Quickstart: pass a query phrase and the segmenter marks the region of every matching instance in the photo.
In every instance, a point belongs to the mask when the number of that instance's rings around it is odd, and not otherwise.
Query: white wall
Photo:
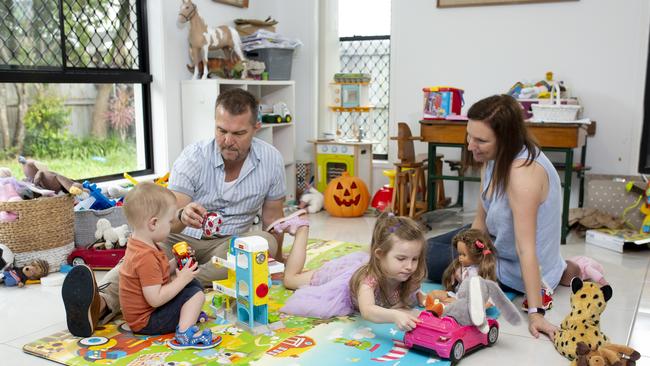
[[[317,59],[318,4],[314,1],[288,0],[251,0],[249,8],[244,9],[226,5],[207,0],[194,0],[200,14],[209,25],[227,25],[234,26],[233,19],[240,18],[266,19],[269,15],[278,20],[277,31],[286,36],[299,39],[305,44],[294,51],[292,77],[296,82],[296,139],[297,143],[296,152],[299,159],[303,156],[310,158],[311,150],[306,141],[316,136],[315,127],[317,99]],[[178,24],[177,19],[181,1],[151,0],[148,4],[151,67],[154,80],[152,86],[152,110],[154,125],[156,172],[164,172],[170,169],[173,162],[182,150],[181,107],[180,81],[192,78],[185,65],[190,63],[188,52],[188,42],[189,24]],[[205,116],[212,121],[213,116]]]
[[[635,174],[637,170],[643,114],[643,98],[650,26],[650,2],[643,0],[614,1],[608,0],[584,0],[568,2],[438,9],[435,0],[409,0],[407,5],[402,1],[393,1],[391,36],[391,135],[396,135],[396,121],[408,121],[414,134],[418,134],[422,105],[422,86],[449,85],[466,89],[464,113],[472,103],[489,95],[506,92],[514,82],[524,79],[542,79],[546,71],[552,70],[557,78],[565,82],[584,107],[584,115],[598,122],[597,134],[589,141],[587,163],[593,167],[592,173]],[[446,182],[447,195],[455,198],[456,182]],[[458,156],[457,149],[443,150],[446,156]],[[390,160],[396,159],[394,142],[390,147]],[[473,206],[475,201],[470,195],[464,200]],[[426,152],[425,144],[420,144],[418,152]]]

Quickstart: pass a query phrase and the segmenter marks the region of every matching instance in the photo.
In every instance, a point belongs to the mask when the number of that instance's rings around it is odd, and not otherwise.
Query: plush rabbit
[[[513,325],[519,324],[521,317],[516,307],[505,295],[496,282],[484,279],[479,276],[473,276],[463,281],[458,289],[456,301],[446,306],[443,315],[453,317],[460,325],[475,325],[483,333],[487,333],[489,329],[485,311],[485,304],[488,299],[500,310],[506,320]]]

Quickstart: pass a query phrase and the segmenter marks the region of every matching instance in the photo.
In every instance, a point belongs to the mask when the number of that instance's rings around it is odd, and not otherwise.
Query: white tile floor
[[[650,279],[648,272],[650,261],[650,250],[621,254],[585,245],[583,240],[570,235],[569,243],[560,249],[565,257],[581,254],[591,256],[603,264],[607,278],[615,292],[603,316],[601,328],[616,342],[630,344],[644,356],[636,365],[650,366]],[[31,285],[21,289],[0,286],[0,365],[30,365],[53,364],[48,361],[23,353],[22,345],[66,328],[64,309],[60,294],[60,287],[45,287],[41,285]],[[568,361],[559,355],[546,338],[535,339],[528,333],[526,322],[514,327],[502,321],[502,330],[496,347],[481,350],[462,360],[465,366],[490,364],[509,365],[567,365]],[[369,243],[375,219],[371,217],[349,219],[333,218],[324,212],[311,217],[312,223],[310,237],[364,243]],[[570,289],[560,287],[554,296],[554,307],[546,316],[557,325],[568,312]],[[445,232],[471,220],[471,213],[447,216],[443,221],[433,224],[434,228],[427,236]],[[514,302],[519,305],[523,299],[517,298]],[[102,271],[96,274],[101,279]]]

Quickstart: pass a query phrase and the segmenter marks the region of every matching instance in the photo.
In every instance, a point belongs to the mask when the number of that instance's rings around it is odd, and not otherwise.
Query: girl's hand
[[[405,332],[414,329],[417,323],[419,323],[419,319],[415,316],[412,313],[398,310],[394,310],[394,322],[398,328],[400,330]]]
[[[534,313],[535,314],[529,314],[528,318],[529,322],[529,330],[531,334],[537,339],[541,333],[545,334],[553,342],[555,332],[560,329],[546,320],[542,315]]]
[[[182,281],[186,284],[192,281],[192,280],[199,272],[198,263],[192,260],[187,264],[180,270],[176,268],[176,276]]]

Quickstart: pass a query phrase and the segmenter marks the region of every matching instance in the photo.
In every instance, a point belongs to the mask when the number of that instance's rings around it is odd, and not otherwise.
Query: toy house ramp
[[[173,334],[150,337],[131,333],[121,319],[98,329],[90,338],[75,337],[65,330],[24,345],[23,350],[27,353],[66,365],[92,365],[99,364],[122,365],[274,365],[352,365],[356,366],[390,364],[400,361],[404,365],[448,365],[448,361],[431,358],[428,354],[407,349],[401,343],[403,333],[395,329],[393,324],[374,324],[355,316],[326,319],[295,317],[279,313],[280,308],[291,294],[275,280],[270,293],[269,317],[272,321],[278,319],[282,321],[284,327],[265,334],[254,335],[241,329],[234,324],[218,324],[212,317],[200,327],[211,327],[213,334],[222,336],[223,342],[215,348],[204,350],[172,350],[164,344]],[[327,241],[311,239],[309,247],[307,267],[314,268],[332,258],[364,249],[363,245],[336,241]],[[212,316],[213,312],[210,306],[213,296],[221,296],[209,291],[203,310]],[[440,285],[425,284],[424,290],[428,291]]]

